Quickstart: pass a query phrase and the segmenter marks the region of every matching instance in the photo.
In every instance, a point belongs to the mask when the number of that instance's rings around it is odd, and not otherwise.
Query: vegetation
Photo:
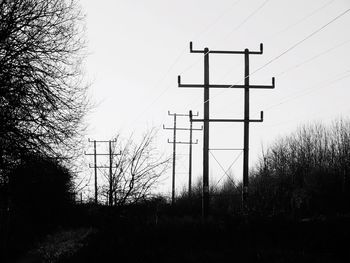
[[[73,185],[72,174],[55,160],[51,159],[46,159],[41,156],[27,156],[10,174],[10,180],[8,190],[12,209],[1,217],[1,224],[3,228],[1,230],[3,239],[1,244],[7,248],[7,253],[16,254],[26,249],[33,241],[37,241],[46,233],[53,230],[59,225],[63,226],[71,222],[70,214],[74,204]]]
[[[8,181],[7,174],[28,152],[41,154],[52,157],[71,157],[78,143],[79,135],[83,128],[82,120],[87,109],[86,86],[82,85],[82,73],[80,69],[81,61],[84,56],[83,52],[84,42],[82,36],[82,22],[83,16],[74,0],[17,0],[13,1],[0,1],[0,119],[1,127],[0,142],[2,146],[0,151],[0,183],[4,184]]]
[[[146,131],[142,136],[140,141],[136,141],[131,135],[128,139],[123,138],[121,134],[118,134],[115,138],[113,144],[112,153],[117,155],[113,156],[112,163],[116,165],[112,170],[112,176],[110,179],[109,171],[102,171],[107,182],[103,185],[101,190],[102,194],[106,196],[110,205],[121,207],[127,204],[129,205],[147,199],[152,195],[152,191],[159,181],[161,176],[166,172],[169,167],[170,162],[170,157],[164,157],[158,150],[155,144],[157,130],[153,128],[153,129]]]
[[[249,194],[249,213],[262,216],[275,216],[279,215],[290,216],[299,218],[317,216],[325,216],[350,213],[350,205],[349,201],[350,193],[350,120],[337,120],[328,126],[317,123],[302,126],[292,134],[276,141],[264,152],[255,168],[250,171]],[[227,179],[222,186],[211,186],[211,200],[212,214],[241,215],[241,197],[242,183]],[[179,206],[195,202],[196,209],[191,209],[192,213],[200,211],[201,199],[201,181],[198,181],[190,199],[184,189],[177,202]]]
[[[350,193],[350,120],[338,120],[328,127],[319,123],[304,126],[291,135],[276,141],[263,155],[253,174],[251,182],[251,207],[255,211],[265,214],[291,213],[302,216],[350,213],[350,205],[349,201]]]
[[[73,176],[70,171],[53,159],[48,159],[38,156],[29,156],[10,174],[9,193],[11,197],[12,208],[14,214],[21,213],[21,220],[28,221],[30,217],[35,224],[41,224],[47,222],[58,222],[67,216],[62,216],[74,202]]]
[[[34,262],[88,262],[105,261],[109,258],[120,259],[126,258],[128,262],[222,262],[234,259],[262,262],[285,262],[314,261],[341,262],[341,257],[345,256],[350,260],[346,246],[350,233],[350,120],[339,120],[328,126],[318,123],[304,126],[294,133],[278,140],[263,153],[258,163],[250,173],[248,211],[242,211],[241,202],[242,184],[229,179],[220,186],[212,186],[210,190],[210,217],[203,220],[201,216],[202,182],[198,181],[189,197],[184,190],[172,207],[164,196],[152,196],[152,191],[162,174],[169,168],[169,158],[161,155],[155,145],[156,131],[152,130],[145,133],[138,143],[133,137],[125,139],[118,133],[113,144],[113,167],[111,175],[107,172],[98,193],[105,196],[109,205],[91,203],[77,204],[74,200],[74,173],[68,167],[80,146],[80,139],[85,126],[83,120],[89,105],[80,67],[84,54],[83,24],[84,16],[75,0],[22,0],[0,1],[0,258],[0,262],[13,261],[24,255],[26,260]]]
[[[81,62],[84,57],[83,16],[75,0],[14,0],[12,1],[0,1],[0,161],[0,261],[11,251],[15,254],[54,225],[64,219],[63,215],[72,203],[72,173],[65,168],[69,165],[71,158],[75,156],[80,146],[80,136],[84,128],[83,118],[89,107],[86,91],[87,87],[82,82]]]

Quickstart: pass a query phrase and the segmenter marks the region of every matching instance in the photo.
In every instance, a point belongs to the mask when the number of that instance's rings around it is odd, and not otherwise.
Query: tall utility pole
[[[163,129],[169,130],[173,130],[173,141],[171,142],[168,138],[168,143],[172,143],[173,144],[173,154],[172,185],[172,204],[174,204],[175,200],[175,181],[176,173],[175,169],[176,165],[176,144],[189,144],[190,148],[190,154],[189,159],[190,157],[189,176],[189,192],[190,194],[191,184],[191,176],[192,170],[191,172],[192,166],[191,167],[192,153],[192,144],[196,144],[199,142],[197,141],[194,143],[192,141],[192,131],[195,130],[203,130],[201,129],[194,129],[192,128],[192,124],[190,121],[190,128],[178,128],[176,125],[176,117],[179,116],[188,116],[188,117],[192,114],[191,110],[189,114],[179,114],[175,113],[173,114],[168,111],[168,115],[170,116],[174,116],[174,122],[173,127],[166,128],[163,124]],[[190,132],[190,141],[188,142],[182,142],[176,141],[176,131],[178,130],[189,130]],[[198,116],[198,114],[194,116]]]
[[[260,43],[260,51],[250,51],[246,49],[243,51],[232,51],[210,50],[208,48],[204,48],[204,50],[193,50],[192,42],[190,42],[190,53],[200,53],[204,54],[204,84],[182,84],[180,75],[178,78],[178,87],[197,88],[204,88],[204,119],[191,119],[195,122],[204,122],[203,145],[203,186],[202,209],[202,213],[203,217],[207,217],[209,210],[209,122],[244,122],[244,147],[243,170],[243,189],[242,200],[243,208],[246,206],[248,193],[248,174],[249,152],[249,122],[263,122],[263,112],[261,112],[260,120],[251,120],[249,114],[249,89],[273,89],[275,86],[275,81],[272,77],[272,85],[267,86],[265,85],[250,85],[249,80],[249,55],[255,54],[257,55],[263,53],[263,45]],[[245,56],[244,85],[224,85],[220,84],[218,85],[210,84],[209,79],[209,54],[244,54]],[[210,119],[209,110],[209,88],[243,88],[245,96],[244,99],[244,119]]]
[[[207,217],[209,210],[209,117],[210,119],[209,110],[209,49],[205,47],[204,52],[204,122],[203,145],[203,184],[202,211],[203,217]]]
[[[249,125],[250,111],[249,104],[250,100],[249,88],[250,83],[249,79],[250,75],[249,70],[249,50],[245,48],[244,53],[245,68],[244,73],[244,86],[245,84],[244,93],[244,139],[243,162],[243,183],[242,204],[243,204],[242,208],[245,209],[248,194],[249,174]],[[261,112],[261,119],[263,119],[263,112]],[[261,45],[261,54],[263,49],[262,44]]]
[[[94,157],[94,164],[93,166],[89,165],[89,168],[94,168],[94,191],[95,193],[94,200],[97,205],[98,201],[98,193],[97,188],[98,190],[97,175],[97,168],[108,168],[109,170],[109,205],[113,205],[113,194],[112,196],[113,179],[112,169],[113,163],[113,156],[116,156],[121,154],[119,153],[113,153],[112,150],[112,142],[116,142],[110,140],[106,141],[102,141],[92,140],[88,139],[88,142],[92,142],[94,146],[94,153],[85,153],[85,155],[93,155]],[[108,143],[109,145],[109,152],[107,153],[97,153],[96,146],[97,143]],[[98,154],[100,156],[109,156],[109,166],[97,166],[97,158]]]

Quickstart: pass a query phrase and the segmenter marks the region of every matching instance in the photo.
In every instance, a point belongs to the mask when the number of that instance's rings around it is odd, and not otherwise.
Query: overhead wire
[[[322,10],[334,2],[336,0],[330,0],[318,8],[312,11],[306,15],[302,17],[302,18],[291,24],[290,24],[281,30],[273,34],[270,38],[275,38],[280,35],[286,32],[292,28],[298,25],[316,14],[320,11]]]
[[[270,106],[264,109],[266,111],[279,106],[286,103],[298,98],[302,97],[311,93],[315,91],[317,91],[324,88],[327,88],[342,80],[350,77],[350,70],[346,70],[348,71],[343,72],[341,77],[338,77],[332,80],[328,83],[327,84],[320,87],[317,84],[315,87],[311,88],[308,89],[300,93],[300,91],[296,96],[289,98],[289,97],[281,102]],[[296,118],[294,118],[293,119],[281,122],[282,123],[276,123],[271,125],[265,126],[263,127],[265,128],[269,128],[281,125],[282,124],[289,123],[295,120],[297,119]],[[348,73],[344,75],[343,75],[344,73]],[[300,118],[297,118],[298,121]]]
[[[313,61],[314,60],[335,50],[341,47],[350,42],[350,39],[347,40],[336,45],[309,58],[299,63],[294,65],[287,69],[278,73],[277,74],[276,76],[280,77],[293,70],[303,65]]]
[[[136,118],[132,121],[131,125],[137,121],[142,116],[147,112],[148,112],[151,107],[171,88],[172,84],[171,82],[170,84],[166,86],[152,102],[147,105]],[[232,8],[238,4],[241,0],[236,0],[230,7],[226,9],[215,19],[213,23],[206,27],[206,29],[202,31],[193,38],[197,39],[202,35],[209,31],[209,29],[219,22]],[[186,52],[187,48],[184,48],[176,58],[175,60],[168,69],[163,76],[157,83],[156,86],[158,86],[165,80],[168,75],[183,56]],[[199,62],[199,60],[194,63],[181,72],[182,73],[186,72]]]
[[[239,29],[253,17],[259,11],[271,0],[265,0],[265,1],[250,13],[249,14],[246,18],[242,20],[242,22],[231,31],[227,36],[230,36],[231,34]],[[186,72],[198,63],[202,58],[200,56],[195,62],[191,64],[184,70],[179,73],[182,74],[185,72]],[[234,2],[233,6],[239,2],[241,1],[237,1],[235,2]],[[162,122],[164,121],[166,117],[163,117]],[[196,99],[192,100],[194,101],[198,100]],[[170,85],[168,88],[170,88],[171,84]],[[227,38],[226,36],[225,40]],[[238,64],[237,65],[238,67]]]
[[[264,68],[268,66],[283,56],[297,47],[301,44],[309,39],[342,17],[349,12],[350,12],[350,8],[344,11],[317,29],[312,32],[308,35],[291,46],[281,53],[271,59],[266,63],[254,70],[253,72],[246,76],[242,79],[236,82],[223,91],[218,94],[210,99],[207,100],[202,103],[207,103],[217,97],[223,93],[228,89],[232,88],[243,80],[243,81],[247,78],[252,76],[263,69]]]
[[[232,35],[232,33],[238,30],[245,24],[246,24],[249,19],[250,19],[260,11],[270,0],[265,0],[264,2],[255,9],[254,9],[252,13],[251,13],[239,24],[234,28],[233,27],[233,31],[232,29],[227,36],[228,37]]]
[[[309,35],[286,50],[266,63],[262,66],[254,71],[248,76],[250,76],[254,74],[270,64],[284,55],[320,31],[347,13],[350,9],[348,9],[330,21],[326,24]],[[165,89],[150,103],[146,109],[142,111],[140,115],[139,115],[134,119],[133,123],[135,122],[157,102],[168,90],[172,85],[168,85],[166,89]],[[260,10],[266,5],[269,0],[266,0],[256,9],[251,13],[237,26],[231,32],[231,33],[237,30],[242,26],[252,17]],[[319,8],[315,10],[308,15],[302,18],[302,19],[291,25],[287,27],[290,28],[300,23],[332,3],[334,0],[328,2]],[[159,83],[163,81],[184,54],[184,49],[181,53],[172,64],[163,77]],[[216,20],[216,21],[209,26],[202,33],[206,32],[209,28],[219,20],[228,11],[224,11]],[[188,70],[198,63],[199,59],[188,67],[182,73]],[[232,6],[236,5],[240,1],[236,1]],[[214,98],[222,94],[219,92]],[[231,88],[238,83],[238,82],[229,87]],[[208,100],[203,103],[209,102]],[[279,33],[285,32],[284,31]]]
[[[238,30],[245,24],[265,6],[270,0],[265,0],[263,3],[256,8],[244,19],[232,30],[231,30],[229,34],[226,35],[226,37],[224,37],[224,41],[225,40],[229,37],[236,31]],[[202,58],[203,57],[199,57],[197,60],[186,69],[191,68],[199,62]],[[238,63],[237,63],[231,71],[238,66]],[[207,55],[210,51],[206,52],[208,53],[204,53],[204,55]],[[197,101],[197,99],[195,99],[190,103],[192,103],[195,101]],[[185,72],[181,71],[183,72],[180,72],[180,75]],[[197,107],[198,105],[194,106]],[[217,43],[216,47],[218,45]]]
[[[224,37],[224,41],[229,37],[236,31],[238,30],[245,24],[265,6],[270,0],[265,0],[265,1],[250,13],[249,13],[247,17],[242,20],[241,23],[240,23]],[[196,60],[195,61],[194,63],[190,65],[187,69],[191,68],[199,62],[202,58],[203,57],[201,57]],[[222,41],[217,41],[217,44],[214,46],[217,46]],[[183,70],[180,74],[184,73],[184,71]],[[204,53],[204,55],[208,54],[208,52],[206,53]]]
[[[316,86],[302,91],[297,93],[296,94],[295,96],[291,97],[290,96],[286,97],[285,98],[284,100],[278,103],[272,105],[263,109],[266,111],[267,111],[273,108],[281,105],[293,100],[304,96],[316,90],[320,90],[320,89],[328,87],[331,85],[332,85],[337,82],[349,77],[350,75],[350,70],[347,70],[343,72],[342,71],[341,75],[345,73],[349,73],[344,76],[333,79],[330,83],[327,83],[327,84],[320,87],[317,84]]]
[[[250,74],[246,77],[249,77],[253,75],[274,62],[300,45],[304,42],[311,38],[315,35],[334,22],[339,19],[350,11],[350,9],[347,9],[328,22],[299,41],[291,46],[287,49],[278,55],[273,58],[263,65],[255,70]],[[328,5],[334,1],[329,1],[321,8],[323,8]],[[267,2],[266,0],[261,7],[260,10]],[[309,61],[305,61],[301,64],[304,64],[311,61],[312,60]],[[238,83],[234,83],[230,88],[231,88]],[[328,50],[324,52],[327,53],[331,51],[332,50]],[[171,72],[172,68],[167,71],[167,72]],[[311,60],[318,58],[316,56]],[[208,100],[203,103],[205,103],[209,102],[209,100]],[[165,91],[160,96],[164,95]],[[317,55],[321,57],[322,54]],[[178,62],[176,61],[173,63],[175,64]],[[246,22],[247,20],[248,19],[243,20]],[[282,75],[286,73],[284,71]],[[154,101],[156,101],[160,98],[158,98]],[[294,68],[301,66],[299,65]],[[249,16],[248,20],[251,17]],[[214,97],[214,98],[218,96],[219,94],[218,95]],[[213,99],[212,97],[211,100]]]
[[[278,55],[274,57],[266,63],[260,67],[255,70],[246,77],[244,79],[258,72],[271,64],[309,39],[339,19],[350,11],[350,9],[347,9],[317,29],[315,30],[305,37],[291,46],[287,49]],[[350,41],[346,41],[322,52],[284,71],[279,74],[283,75],[290,71],[314,60],[323,55],[328,53],[337,48],[344,45]],[[214,155],[210,152],[214,159],[219,165],[224,172],[223,176],[219,180],[216,185],[227,175],[226,171],[218,161]],[[313,14],[331,4],[334,1],[329,1],[324,5],[311,14]],[[333,84],[336,82],[348,77],[349,73],[348,75],[337,78],[329,84]],[[234,83],[230,88],[239,83]],[[209,99],[203,102],[205,103],[209,102]],[[235,161],[238,159],[236,157]],[[303,92],[303,96],[305,92]],[[280,105],[281,103],[277,104]],[[284,103],[286,102],[281,102]]]
[[[281,53],[270,60],[262,66],[253,71],[248,77],[252,75],[261,70],[280,58],[306,41],[315,35],[334,22],[346,14],[350,11],[350,9],[347,9],[325,24],[308,35]],[[281,72],[280,75],[282,75],[289,71],[309,62],[325,54],[330,52],[335,49],[346,44],[346,43],[350,41],[346,41],[342,43],[335,46],[308,59],[290,68],[285,71]],[[349,76],[350,74],[348,74],[348,75],[340,77],[331,82],[330,84],[335,84],[333,83],[341,80]],[[215,156],[210,152],[213,157],[222,169],[224,170],[220,163],[216,160]],[[220,182],[225,175],[227,175],[226,170],[224,174],[220,179],[216,185]],[[328,5],[334,1],[329,1],[326,5],[322,6],[324,7]],[[236,83],[230,87],[228,88],[232,88],[234,85],[238,84]],[[209,98],[208,100],[203,102],[205,103],[209,102]],[[306,92],[303,92],[303,96],[304,94]],[[246,76],[244,79],[247,78]],[[281,103],[277,104],[280,105]]]
[[[350,39],[347,40],[336,45],[311,57],[303,61],[292,66],[287,69],[280,72],[275,75],[275,77],[280,77],[290,72],[291,71],[296,69],[319,58],[345,45],[346,44],[350,43]],[[260,100],[268,95],[264,95],[258,98]],[[287,96],[288,97],[295,94],[296,93],[294,93]],[[255,112],[257,115],[260,111],[259,112]],[[285,96],[284,100],[286,98]]]
[[[284,51],[280,54],[273,58],[263,65],[252,72],[249,76],[250,76],[258,72],[262,69],[266,67],[286,54],[297,47],[301,44],[309,39],[339,19],[349,12],[350,12],[350,8],[348,9],[338,15],[325,24],[308,35]],[[248,77],[248,76],[244,78],[244,79]]]
[[[315,55],[303,61],[292,66],[287,69],[280,72],[275,75],[275,78],[280,77],[288,73],[293,70],[298,68],[319,58],[349,43],[350,43],[350,39],[347,40],[342,42],[334,46]],[[260,100],[267,96],[268,95],[263,95],[258,98]],[[237,99],[233,101],[233,104],[237,102],[238,101],[242,101]],[[257,114],[261,113],[259,112],[261,111],[257,111],[252,115]],[[296,93],[293,93],[282,99],[284,99]],[[231,124],[226,127],[230,127],[234,124]],[[266,108],[263,108],[263,110],[266,110]],[[343,72],[344,73],[348,71]]]
[[[301,40],[294,44],[283,52],[276,56],[260,67],[255,70],[247,76],[244,79],[256,73],[266,67],[286,54],[297,47],[298,46],[309,39],[337,20],[343,16],[350,11],[350,9],[348,9],[343,12],[331,20],[327,23],[311,33]],[[302,64],[304,64],[313,60],[322,55],[323,54],[319,54],[319,55],[312,58],[296,66],[297,67],[298,67]],[[323,8],[327,6],[334,1],[329,1],[329,2],[320,8]],[[323,53],[327,53],[338,47],[333,47],[335,48],[326,51]],[[260,8],[262,8],[267,2],[266,0]],[[209,99],[205,101],[203,102],[208,104],[209,100]],[[231,88],[238,83],[234,83],[230,88]],[[215,156],[212,157],[218,162],[215,157]],[[224,169],[222,168],[220,163],[218,163],[222,169]],[[284,71],[281,75],[286,73]],[[216,97],[221,94],[218,94]],[[311,13],[314,14],[315,12]],[[321,9],[316,10],[317,11]],[[213,155],[212,152],[211,155]]]

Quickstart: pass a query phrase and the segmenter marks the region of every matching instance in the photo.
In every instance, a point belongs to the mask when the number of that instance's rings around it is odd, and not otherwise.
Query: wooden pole
[[[202,214],[203,218],[207,218],[209,211],[209,49],[205,47],[204,52],[204,121],[203,144],[203,184],[202,207]]]

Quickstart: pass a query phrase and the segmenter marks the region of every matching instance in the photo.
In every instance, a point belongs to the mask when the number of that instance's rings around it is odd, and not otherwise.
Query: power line
[[[317,13],[334,2],[334,0],[330,0],[318,8],[309,13],[305,16],[295,22],[291,24],[290,24],[283,29],[272,35],[271,38],[275,38],[279,35],[287,31],[297,25],[303,22]]]
[[[316,90],[320,90],[320,89],[328,87],[332,85],[337,82],[349,77],[350,77],[350,70],[348,70],[342,73],[349,73],[344,76],[333,79],[331,82],[326,85],[325,85],[320,88],[318,85],[315,87],[310,88],[302,91],[303,92],[296,93],[296,96],[289,98],[290,96],[285,97],[285,98],[283,101],[265,108],[264,110],[266,111],[271,109],[272,108],[279,106],[286,103],[290,101],[304,96]]]
[[[241,2],[241,0],[237,0],[227,9],[226,9],[210,24],[201,32],[194,37],[195,40],[199,38],[204,34],[209,31],[210,28],[214,25],[218,23],[222,18],[227,13],[236,5],[240,2]],[[149,111],[150,108],[168,91],[172,84],[168,84],[166,88],[161,91],[159,95],[142,111],[141,112],[132,122],[130,125],[131,125],[137,121],[145,112]],[[155,86],[158,86],[165,80],[167,76],[175,66],[180,60],[186,52],[186,48],[184,48],[176,58],[172,64],[170,66],[163,76],[158,82]],[[190,66],[181,72],[183,73],[187,71],[200,61],[198,60]]]
[[[263,111],[267,111],[273,108],[277,107],[293,100],[307,95],[315,91],[331,86],[337,82],[338,82],[346,78],[350,77],[350,74],[346,74],[345,76],[338,77],[334,79],[333,79],[328,83],[327,84],[320,87],[319,88],[320,84],[314,85],[313,87],[297,92],[295,92],[282,98],[282,101],[276,103],[271,105],[264,108],[263,107]],[[345,73],[349,73],[350,71],[350,70],[346,70],[341,73],[336,75],[337,76],[342,75]],[[273,127],[277,125],[272,125],[274,126],[264,126],[267,127]],[[253,114],[258,114],[259,112],[257,111]],[[263,95],[262,97],[266,97],[266,94],[265,96]],[[231,125],[226,126],[229,127],[233,125]],[[237,101],[239,100],[235,100],[234,103]],[[287,122],[282,122],[285,123]]]
[[[330,0],[332,1],[329,1],[325,4],[313,11],[301,19],[294,23],[288,26],[287,27],[287,28],[275,34],[275,38],[278,34],[279,35],[288,29],[298,24],[299,24],[308,18],[312,16],[332,3],[335,0]],[[260,7],[253,12],[254,13],[248,16],[250,17],[263,7],[267,2],[266,0]],[[337,48],[348,42],[347,40],[346,42],[341,44],[338,46],[334,47],[334,49]],[[326,53],[327,53],[333,50],[333,49],[325,52]],[[230,69],[227,73],[227,74],[232,71]],[[245,23],[247,20],[249,19],[245,19]],[[310,60],[312,60],[316,58],[316,57],[312,59]],[[310,61],[305,62],[306,63]],[[319,54],[322,55],[324,54]],[[181,74],[183,73],[182,71]],[[192,65],[191,66],[192,68]]]
[[[97,173],[97,169],[100,168],[108,168],[109,170],[109,203],[110,207],[113,203],[112,186],[112,174],[113,156],[121,155],[121,153],[114,153],[112,150],[112,142],[116,142],[116,140],[111,141],[111,140],[106,141],[102,141],[92,140],[88,139],[88,141],[93,143],[94,145],[94,153],[83,153],[86,155],[90,156],[94,156],[94,165],[92,166],[89,165],[89,168],[94,168],[94,188],[95,192],[94,196],[96,205],[98,202],[98,198]],[[109,158],[109,166],[97,166],[97,156],[108,156]],[[108,143],[109,147],[109,152],[107,153],[97,153],[97,143]]]
[[[285,70],[277,74],[276,77],[279,76],[281,76],[297,68],[302,66],[303,65],[313,61],[314,60],[324,55],[329,53],[334,50],[338,49],[339,47],[343,46],[348,43],[350,42],[350,39],[349,39],[326,50],[320,53],[319,53],[312,57],[305,60],[300,63],[296,64]]]
[[[258,68],[254,71],[250,75],[254,74],[272,63],[280,58],[284,55],[297,47],[301,44],[315,35],[334,22],[346,14],[350,11],[350,8],[338,15],[322,26],[293,45],[286,50],[269,61],[262,66]]]
[[[166,128],[163,124],[163,129],[168,130],[173,130],[173,141],[171,142],[168,138],[168,143],[172,143],[173,144],[173,157],[172,178],[172,205],[174,205],[175,199],[175,183],[176,175],[175,171],[176,165],[176,144],[188,144],[189,146],[189,187],[188,192],[189,190],[189,197],[191,194],[191,188],[192,166],[192,144],[197,144],[198,140],[195,142],[192,141],[192,131],[200,131],[203,129],[194,129],[192,126],[192,111],[189,111],[189,114],[181,114],[173,113],[173,114],[168,111],[168,115],[174,117],[174,122],[173,127]],[[176,139],[176,132],[180,130],[182,130],[182,131],[186,130],[190,131],[190,137],[188,142],[184,142],[178,141]],[[185,116],[189,117],[190,121],[190,128],[181,128],[177,127],[177,118],[178,116],[185,117]],[[198,116],[198,114],[194,116]]]
[[[262,4],[255,9],[237,26],[232,30],[228,36],[239,29],[240,28],[246,23],[259,11],[266,5],[269,0],[265,0]],[[145,110],[141,112],[133,122],[132,120],[132,124],[134,123],[147,111],[167,92],[171,86],[173,84],[169,84],[166,89],[163,90],[160,95],[155,98],[148,106]],[[193,63],[182,71],[181,71],[180,75],[188,71],[189,70],[198,63],[201,59],[202,58],[199,58]],[[221,14],[216,21],[220,20],[227,11],[227,10]],[[232,4],[231,8],[241,1],[239,0]],[[184,52],[184,50],[183,50],[180,56],[182,56]],[[202,32],[203,33],[208,30],[207,29]],[[200,33],[197,37],[198,39],[199,37]],[[162,121],[163,122],[165,118],[165,116]],[[166,105],[163,109],[167,107]],[[212,25],[208,26],[211,27]],[[228,37],[224,38],[225,39]]]
[[[232,30],[224,37],[224,41],[232,34],[239,29],[245,24],[259,11],[271,0],[265,0],[259,7],[253,10],[253,12],[249,13],[249,14],[245,19],[244,18],[240,24],[239,24]],[[199,58],[192,64],[183,71],[187,72],[186,71],[191,68],[198,63],[201,59],[202,58]],[[214,48],[216,48],[218,46],[219,40],[215,46],[214,44]],[[181,72],[180,74],[184,73],[185,72]]]
[[[239,24],[232,30],[230,32],[225,38],[224,36],[224,41],[228,37],[233,33],[239,29],[246,23],[259,11],[266,5],[269,0],[265,0],[259,7],[255,9]],[[200,58],[195,61],[196,62],[192,64],[187,68],[186,68],[185,72],[189,69],[191,68],[198,63],[201,59],[201,58]],[[216,48],[218,44],[213,46]],[[183,72],[179,73],[181,74],[185,73]],[[218,42],[219,44],[219,41]]]
[[[204,54],[204,84],[182,84],[180,74],[178,77],[178,87],[183,88],[204,88],[204,115],[203,119],[191,119],[191,121],[200,122],[204,122],[203,143],[203,181],[202,214],[204,218],[208,216],[209,210],[209,140],[209,122],[244,122],[244,138],[243,136],[244,145],[243,154],[244,152],[243,165],[243,193],[242,198],[243,204],[243,208],[246,208],[248,195],[248,183],[249,179],[248,177],[249,169],[248,165],[249,159],[249,126],[250,122],[263,122],[263,112],[261,112],[260,119],[250,119],[250,89],[272,89],[275,87],[274,82],[274,78],[272,78],[272,85],[250,85],[249,72],[250,65],[249,61],[250,55],[259,55],[263,54],[263,46],[261,43],[259,51],[250,51],[248,48],[243,51],[211,50],[204,48],[204,50],[197,50],[193,49],[192,41],[190,44],[190,53],[199,53]],[[233,88],[231,87],[244,89],[244,119],[216,119],[210,118],[209,109],[209,92],[211,88]],[[234,86],[230,85],[210,84],[209,79],[209,54],[235,54],[244,55],[244,85],[236,85]]]
[[[317,90],[331,86],[337,82],[349,77],[350,77],[350,74],[347,74],[347,75],[337,78],[333,80],[329,83],[328,84],[321,87],[322,88],[317,87],[306,90],[309,92],[304,92],[304,93],[297,96],[295,96],[280,103],[276,104],[273,105],[267,108],[265,108],[266,111],[271,109],[272,108],[277,107],[292,100],[296,99],[303,96],[307,95],[307,93],[310,93]],[[271,125],[265,126],[265,128],[269,128],[274,127],[288,123],[292,122],[295,120],[300,120],[300,118],[294,118],[289,120],[277,123]],[[349,71],[345,71],[344,73],[346,72],[350,72],[350,69]],[[321,114],[320,112],[319,114]]]
[[[334,22],[339,19],[350,11],[350,8],[349,8],[335,17],[325,24],[308,35],[281,53],[270,60],[266,63],[255,70],[247,76],[243,78],[243,80],[255,74],[272,63],[280,58],[301,44],[315,35]],[[233,84],[228,87],[229,88],[234,88],[234,86],[238,84],[241,80],[239,80]],[[218,94],[217,95],[212,97],[211,100],[212,100],[220,95],[226,91],[223,91]],[[209,100],[208,100],[207,100],[203,102],[208,104]]]
[[[252,13],[251,13],[239,24],[231,31],[229,32],[228,36],[232,35],[231,34],[239,29],[257,13],[269,2],[269,0],[265,0],[262,4],[255,9],[254,9]]]
[[[232,8],[238,4],[242,0],[238,0],[234,2],[230,7],[226,9],[217,17],[215,21],[211,24],[204,30],[197,35],[196,39],[197,39],[201,36],[203,35],[210,30],[210,28],[217,24],[226,14],[230,12]]]
[[[293,70],[298,68],[319,58],[341,47],[350,42],[350,39],[336,45],[309,58],[305,60],[300,63],[294,65],[285,70],[281,71],[281,72],[276,74],[275,77],[280,77],[288,73]],[[263,96],[259,97],[259,100],[262,100],[267,95],[261,95]],[[341,74],[346,73],[349,71],[344,71],[346,72],[342,72]],[[292,95],[296,93],[291,94]],[[284,100],[286,98],[285,96]],[[235,100],[238,101],[240,100]],[[289,97],[288,95],[287,97]]]

